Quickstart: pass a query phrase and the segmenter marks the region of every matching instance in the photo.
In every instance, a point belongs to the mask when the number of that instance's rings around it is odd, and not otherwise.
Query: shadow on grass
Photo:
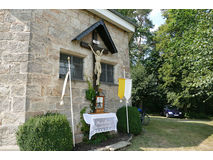
[[[149,125],[144,127],[143,132],[139,135],[134,137],[132,141],[132,145],[126,149],[129,150],[144,150],[148,149],[153,150],[163,148],[167,149],[171,148],[181,148],[190,147],[195,148],[199,146],[204,140],[211,141],[210,143],[213,144],[213,138],[213,137],[209,139],[207,138],[213,134],[213,126],[208,124],[212,122],[210,121],[195,120],[175,119],[169,119],[151,116],[151,120]],[[213,148],[213,146],[210,147]]]

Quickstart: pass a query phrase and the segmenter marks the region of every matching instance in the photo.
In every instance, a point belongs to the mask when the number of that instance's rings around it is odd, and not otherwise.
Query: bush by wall
[[[135,135],[141,134],[140,133],[142,129],[141,121],[140,120],[140,116],[138,111],[136,107],[132,107],[128,106],[128,111],[129,125],[129,129],[130,133],[131,133]],[[126,107],[124,106],[120,108],[119,108],[116,113],[118,120],[117,128],[119,132],[123,133],[127,133],[127,128],[126,111]]]
[[[73,145],[71,127],[70,129],[69,123],[65,115],[63,115],[56,113],[47,113],[47,114],[30,118],[30,119],[20,126],[16,134],[17,143],[21,151],[68,151],[73,149]]]

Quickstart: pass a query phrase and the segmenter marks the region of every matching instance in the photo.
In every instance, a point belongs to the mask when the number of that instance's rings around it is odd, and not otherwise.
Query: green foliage
[[[88,80],[88,90],[86,90],[86,99],[90,101],[93,101],[95,96],[96,96],[95,91],[95,90],[92,86],[90,82]]]
[[[144,65],[139,64],[133,67],[132,66],[131,72],[132,80],[133,78],[132,97],[133,105],[139,107],[143,107],[141,108],[146,109],[146,112],[160,112],[164,103],[166,103],[165,97],[162,90],[161,89],[158,84],[158,81],[154,74],[147,73],[147,71]]]
[[[100,144],[102,142],[106,141],[110,138],[112,138],[112,134],[111,136],[109,132],[104,132],[102,133],[98,133],[93,136],[92,136],[91,140],[88,141],[89,144]]]
[[[167,18],[166,23],[158,29],[156,37],[158,51],[162,54],[163,63],[159,70],[159,77],[163,82],[163,87],[166,92],[168,101],[174,105],[180,107],[184,107],[185,110],[194,107],[199,106],[203,106],[204,110],[200,107],[200,111],[204,111],[207,106],[208,101],[212,99],[213,91],[213,22],[213,10],[205,9],[206,10],[193,9],[175,10],[166,10],[164,13],[165,18]]]
[[[16,134],[17,143],[21,151],[68,151],[73,149],[73,145],[71,127],[70,129],[69,123],[65,115],[63,115],[55,113],[48,113],[48,114],[40,116],[30,118],[27,122],[20,126]]]
[[[204,113],[202,113],[190,112],[186,114],[187,119],[188,118],[195,119],[210,119],[209,116]]]
[[[147,112],[161,112],[163,105],[166,104],[166,96],[163,89],[160,85],[162,82],[162,80],[158,78],[158,70],[162,64],[162,60],[160,54],[156,49],[156,42],[154,39],[155,33],[150,30],[153,26],[152,22],[148,17],[151,11],[150,9],[118,9],[119,12],[125,16],[129,17],[134,19],[134,20],[137,25],[135,32],[129,44],[131,67],[131,73],[133,81],[133,98],[132,102],[134,106],[145,108]]]
[[[132,19],[133,19],[137,26],[135,31],[129,43],[130,60],[131,64],[132,65],[136,65],[137,63],[141,63],[144,61],[145,57],[149,55],[151,50],[152,50],[153,44],[153,33],[151,33],[150,29],[154,26],[148,17],[151,11],[150,9],[118,9],[117,11],[126,16]]]
[[[140,134],[142,129],[142,125],[140,119],[140,115],[136,107],[132,107],[128,106],[128,111],[129,125],[129,129],[130,133],[136,135]],[[119,132],[123,133],[127,133],[127,128],[126,111],[126,107],[124,106],[120,108],[119,108],[116,113],[118,119],[117,128]]]
[[[86,113],[86,107],[84,107],[80,112],[80,119],[81,127],[81,131],[83,134],[84,135],[83,140],[85,142],[87,142],[89,138],[89,131],[90,129],[88,124],[84,121],[83,114]]]
[[[81,130],[84,136],[83,138],[83,142],[90,144],[98,144],[102,142],[107,140],[107,139],[111,138],[111,135],[108,133],[110,132],[98,133],[92,136],[91,140],[89,140],[89,136],[90,126],[85,122],[83,118],[83,114],[86,113],[86,107],[84,107],[80,112],[80,116]]]
[[[91,110],[94,114],[95,110],[95,102],[96,94],[95,90],[92,86],[91,82],[89,80],[88,82],[88,90],[86,90],[86,99],[90,101],[91,102],[90,105]]]

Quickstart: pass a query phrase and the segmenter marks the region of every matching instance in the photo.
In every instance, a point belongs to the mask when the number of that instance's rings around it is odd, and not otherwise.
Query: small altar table
[[[87,114],[83,114],[83,117],[86,123],[90,125],[90,129],[89,138],[90,140],[92,136],[97,133],[105,132],[109,131],[113,131],[113,130],[117,132],[117,121],[118,123],[117,117],[115,113],[105,113],[93,114],[89,114],[85,113]]]

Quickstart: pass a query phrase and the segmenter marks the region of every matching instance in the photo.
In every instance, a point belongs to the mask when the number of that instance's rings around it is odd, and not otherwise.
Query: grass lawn
[[[136,136],[131,140],[132,144],[128,147],[122,150],[137,151],[176,151],[180,150],[181,151],[190,150],[194,151],[196,150],[205,151],[209,150],[213,151],[213,121],[197,120],[188,120],[184,119],[166,118],[158,116],[151,116],[151,120],[148,126],[145,126],[142,133],[140,135]]]

